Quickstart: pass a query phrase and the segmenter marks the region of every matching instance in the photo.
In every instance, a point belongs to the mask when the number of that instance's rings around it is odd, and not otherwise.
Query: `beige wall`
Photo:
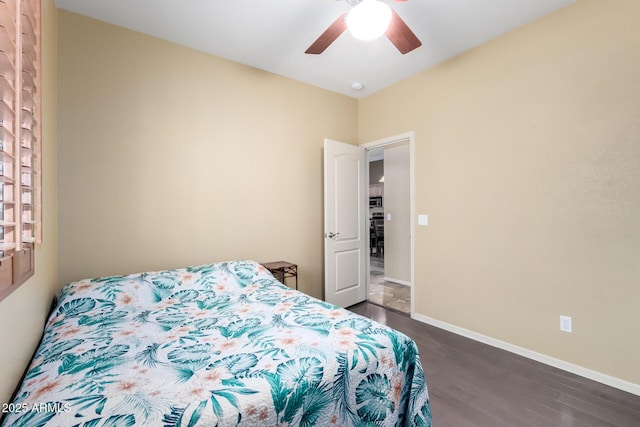
[[[406,284],[411,283],[411,242],[410,237],[411,233],[410,202],[410,148],[408,143],[388,145],[384,149],[384,165],[385,187],[384,210],[385,214],[384,245],[384,272],[385,280]],[[388,220],[388,215],[391,215],[391,221]]]
[[[584,0],[360,101],[360,141],[371,141],[415,129],[416,138],[416,211],[429,214],[429,227],[416,227],[415,312],[640,385],[638,358],[640,351],[640,190],[640,83],[640,26],[640,2],[633,0],[619,1]],[[573,316],[574,333],[570,335],[559,331],[559,314]]]
[[[322,182],[322,144],[325,137],[356,143],[357,137],[357,100],[61,10],[59,14],[59,182],[60,282],[64,283],[81,278],[161,269],[240,258],[261,261],[289,260],[298,264],[300,290],[314,296],[323,297]]]
[[[42,0],[42,90],[43,112],[42,122],[43,176],[43,244],[36,245],[35,258],[36,266],[35,275],[0,303],[0,340],[3,344],[0,353],[0,403],[7,402],[25,369],[40,339],[46,316],[54,293],[58,291],[57,282],[57,195],[56,176],[57,172],[56,155],[56,103],[57,93],[56,86],[57,70],[56,49],[57,13],[53,0]]]

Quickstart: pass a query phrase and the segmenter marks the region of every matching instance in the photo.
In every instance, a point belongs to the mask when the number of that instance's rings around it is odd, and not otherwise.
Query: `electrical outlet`
[[[568,316],[561,315],[560,318],[560,330],[564,332],[571,333],[572,333],[572,318]]]

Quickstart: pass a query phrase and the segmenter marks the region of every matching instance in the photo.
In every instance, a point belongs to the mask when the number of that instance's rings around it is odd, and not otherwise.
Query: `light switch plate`
[[[391,213],[387,213],[387,221],[391,221]]]
[[[418,225],[427,226],[428,224],[428,215],[424,214],[420,214],[419,216],[418,214]]]

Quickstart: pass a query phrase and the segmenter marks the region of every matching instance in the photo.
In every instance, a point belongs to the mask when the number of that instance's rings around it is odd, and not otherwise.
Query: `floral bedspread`
[[[80,426],[85,427],[138,426],[431,426],[431,416],[426,383],[415,343],[410,338],[387,327],[284,286],[259,264],[251,261],[234,261],[181,269],[78,281],[63,287],[29,371],[13,403],[4,405],[3,426]]]

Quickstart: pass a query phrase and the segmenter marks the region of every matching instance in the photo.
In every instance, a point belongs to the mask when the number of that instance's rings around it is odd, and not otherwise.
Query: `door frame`
[[[361,144],[359,145],[365,149],[366,158],[368,161],[368,152],[374,149],[405,142],[409,142],[409,164],[410,186],[409,192],[410,202],[410,213],[411,217],[410,222],[410,278],[411,286],[410,293],[411,297],[410,310],[410,317],[414,319],[415,305],[415,241],[415,223],[416,219],[415,210],[415,134],[414,130],[404,133],[373,141]],[[369,163],[367,160],[365,171],[365,182],[369,183]],[[369,291],[370,285],[369,281],[370,275],[366,274],[366,284],[367,296]],[[366,251],[367,268],[370,268],[370,251]],[[368,209],[366,209],[365,214],[368,220]]]

